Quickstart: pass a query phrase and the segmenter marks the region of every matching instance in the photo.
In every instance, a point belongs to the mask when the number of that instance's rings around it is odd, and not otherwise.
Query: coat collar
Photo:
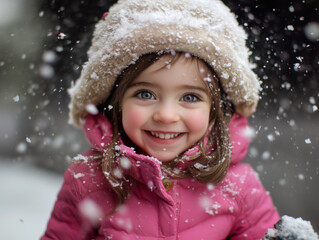
[[[125,172],[133,176],[138,181],[142,182],[148,186],[152,192],[154,191],[163,198],[170,202],[171,197],[166,191],[162,183],[163,176],[161,170],[161,162],[155,158],[142,154],[138,154],[131,148],[127,146],[121,141],[117,147],[120,154],[119,160],[128,163],[127,168]],[[84,130],[86,137],[93,148],[99,152],[104,153],[112,139],[112,125],[108,119],[100,113],[96,115],[89,115],[86,119]],[[232,147],[231,164],[235,164],[241,161],[246,156],[249,145],[249,138],[246,137],[244,133],[248,125],[247,119],[236,114],[235,113],[229,124],[229,128],[231,139],[230,139]],[[184,153],[185,159],[193,159],[199,152],[199,146],[194,146]],[[178,166],[182,168],[182,165]]]

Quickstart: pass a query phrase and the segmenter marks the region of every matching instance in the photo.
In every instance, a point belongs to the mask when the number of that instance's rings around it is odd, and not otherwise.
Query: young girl
[[[227,7],[218,0],[119,0],[97,25],[87,63],[84,67],[80,78],[71,90],[70,118],[72,123],[83,128],[93,150],[78,156],[66,171],[63,184],[42,240],[49,239],[179,239],[183,240],[206,239],[261,239],[265,234],[279,219],[270,197],[249,165],[240,163],[247,153],[249,140],[244,134],[248,124],[246,117],[254,112],[258,101],[259,83],[248,60],[249,55],[245,43],[246,34]]]

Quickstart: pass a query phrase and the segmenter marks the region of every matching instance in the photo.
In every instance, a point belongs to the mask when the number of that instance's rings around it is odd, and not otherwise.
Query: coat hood
[[[92,44],[88,52],[88,61],[83,67],[80,77],[69,91],[71,99],[70,107],[70,122],[77,126],[81,126],[88,113],[85,108],[89,104],[99,105],[105,101],[109,95],[117,78],[126,67],[133,63],[140,57],[146,54],[154,52],[172,51],[189,53],[201,59],[213,68],[221,82],[223,88],[235,106],[236,111],[242,115],[248,116],[255,111],[259,97],[260,85],[258,77],[253,71],[254,65],[250,63],[250,52],[246,45],[247,36],[244,30],[238,23],[235,16],[221,0],[133,0],[121,0],[111,7],[107,16],[97,23],[93,36]]]

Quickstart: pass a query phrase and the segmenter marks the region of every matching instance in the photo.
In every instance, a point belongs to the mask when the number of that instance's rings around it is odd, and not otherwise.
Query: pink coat
[[[123,145],[121,147],[122,157],[127,173],[135,176],[137,182],[128,200],[114,214],[107,214],[115,208],[116,198],[96,161],[81,161],[72,163],[65,173],[64,178],[64,183],[60,191],[45,233],[41,240],[54,239],[70,240],[91,239],[100,240],[111,239],[115,240],[138,239],[146,240],[164,239],[171,240],[175,239],[186,240],[254,239],[260,239],[264,236],[266,231],[278,221],[279,217],[270,197],[263,187],[253,169],[247,164],[239,163],[247,154],[249,139],[245,138],[241,132],[248,124],[246,118],[234,115],[229,126],[233,148],[230,168],[224,180],[217,186],[202,184],[191,178],[172,180],[172,186],[170,190],[166,191],[162,183],[160,164],[156,159],[146,156],[137,154],[131,149]],[[108,120],[100,115],[88,117],[85,128],[87,137],[95,150],[85,154],[90,155],[103,150],[103,146],[110,140]]]

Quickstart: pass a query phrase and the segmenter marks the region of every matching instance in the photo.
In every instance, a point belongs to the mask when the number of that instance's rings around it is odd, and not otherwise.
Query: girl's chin
[[[171,161],[177,158],[180,154],[181,153],[175,153],[177,152],[172,153],[168,152],[165,153],[164,151],[166,151],[164,148],[163,152],[149,154],[149,155],[154,157],[160,161],[162,162],[166,162]]]
[[[161,151],[156,153],[154,152],[148,152],[142,149],[137,149],[137,153],[140,154],[142,154],[148,156],[153,157],[162,162],[167,162],[173,160],[177,157],[179,156],[174,153],[168,153],[170,152],[165,153],[166,149],[164,147],[163,150],[158,150]]]

